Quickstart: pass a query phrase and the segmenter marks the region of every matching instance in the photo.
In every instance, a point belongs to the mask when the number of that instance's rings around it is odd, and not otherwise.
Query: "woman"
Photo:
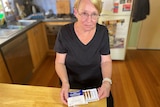
[[[97,88],[98,90],[98,94],[100,99],[102,99],[110,96],[111,85],[112,65],[112,61],[110,55],[110,53],[108,31],[104,26],[97,24],[99,15],[101,12],[101,0],[77,0],[75,1],[74,10],[74,14],[77,19],[77,21],[73,23],[69,24],[63,26],[59,32],[55,45],[54,49],[56,52],[55,68],[58,75],[59,76],[62,83],[61,92],[61,99],[64,104],[67,104],[68,92],[70,88],[73,89],[82,89]],[[110,106],[107,103],[108,107]]]

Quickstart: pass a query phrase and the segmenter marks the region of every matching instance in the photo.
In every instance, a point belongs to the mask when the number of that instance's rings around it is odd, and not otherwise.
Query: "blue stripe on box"
[[[78,90],[80,91],[70,92],[69,91],[68,96],[71,97],[83,95],[83,91],[82,90]]]

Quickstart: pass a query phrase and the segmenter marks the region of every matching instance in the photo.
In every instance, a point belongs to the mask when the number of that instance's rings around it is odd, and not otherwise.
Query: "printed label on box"
[[[96,88],[93,89],[81,90],[80,90],[72,92],[69,92],[68,97],[69,95],[68,100],[68,105],[69,107],[72,106],[86,104],[88,104],[88,102],[98,101],[99,100],[98,93]]]

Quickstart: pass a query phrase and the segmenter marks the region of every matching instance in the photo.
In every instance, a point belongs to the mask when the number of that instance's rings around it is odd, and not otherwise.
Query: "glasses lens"
[[[99,16],[98,14],[94,13],[90,14],[92,15],[87,14],[89,13],[84,12],[80,13],[80,16],[85,20],[90,16],[91,16],[92,21],[93,20],[97,20]]]
[[[83,19],[87,19],[89,15],[88,13],[84,12],[83,13],[82,11],[81,16]]]
[[[98,14],[93,14],[91,15],[93,20],[97,20],[99,16]]]

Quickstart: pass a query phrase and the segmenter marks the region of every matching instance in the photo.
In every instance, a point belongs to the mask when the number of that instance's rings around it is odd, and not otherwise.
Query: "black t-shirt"
[[[94,36],[90,42],[86,45],[83,44],[78,38],[74,30],[74,23],[69,24],[65,25],[64,25],[59,32],[57,37],[55,45],[54,50],[59,53],[67,53],[65,61],[65,63],[71,88],[85,89],[90,88],[96,88],[100,86],[101,86],[102,81],[101,62],[101,55],[106,55],[110,54],[109,42],[108,31],[106,27],[97,23],[96,27],[96,31]]]

